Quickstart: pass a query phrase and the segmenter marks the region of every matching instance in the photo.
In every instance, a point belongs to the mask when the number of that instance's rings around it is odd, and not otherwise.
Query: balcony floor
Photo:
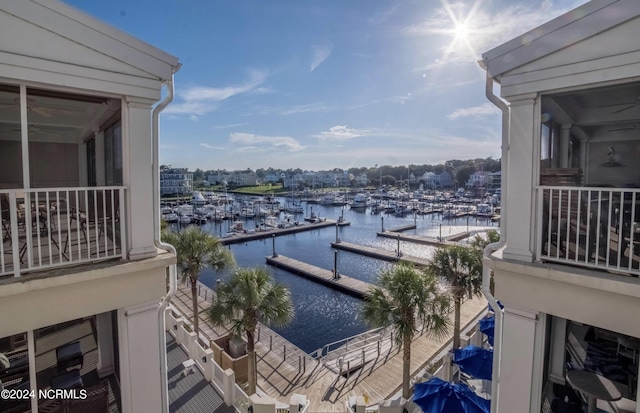
[[[28,264],[29,258],[27,242],[27,235],[23,226],[19,230],[18,239],[19,267],[21,274],[46,268],[70,266],[85,262],[93,262],[108,259],[120,258],[121,248],[110,238],[111,227],[105,231],[94,225],[88,225],[85,232],[78,226],[77,221],[72,221],[68,227],[65,215],[61,214],[61,221],[65,227],[64,229],[54,225],[50,230],[46,229],[37,234],[34,230],[31,235],[31,247],[32,265]],[[13,255],[14,242],[9,238],[6,229],[2,235],[7,235],[3,240],[0,255],[0,277],[14,274],[16,268]]]

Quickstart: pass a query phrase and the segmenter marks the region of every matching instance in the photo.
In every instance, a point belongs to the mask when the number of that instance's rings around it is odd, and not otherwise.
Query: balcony
[[[0,233],[2,244],[0,251],[0,277],[11,276],[17,277],[28,272],[106,260],[126,258],[126,232],[124,204],[125,188],[120,186],[99,187],[24,189],[0,189],[0,207],[2,222]]]
[[[637,277],[640,275],[640,189],[629,188],[558,186],[538,186],[537,191],[537,232],[536,255],[539,260],[583,267]]]

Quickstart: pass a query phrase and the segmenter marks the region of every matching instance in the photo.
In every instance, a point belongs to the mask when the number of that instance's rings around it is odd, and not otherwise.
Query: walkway
[[[258,365],[258,385],[264,393],[286,403],[293,393],[305,394],[310,401],[309,412],[346,412],[344,401],[350,396],[367,394],[370,404],[393,396],[402,388],[402,353],[397,346],[386,345],[381,348],[381,352],[373,358],[367,355],[364,367],[352,372],[348,376],[337,373],[335,363],[325,365],[313,359],[289,342],[262,325],[256,346]],[[445,347],[451,343],[451,339],[439,340],[421,334],[413,341],[411,369],[413,375],[424,369]],[[485,298],[475,298],[465,301],[462,306],[461,322],[462,330],[488,308]],[[191,307],[190,288],[184,284],[180,284],[175,298],[172,302],[186,317],[191,318]],[[205,300],[203,290],[207,287],[201,286],[201,298],[199,302],[202,333],[210,339],[218,337],[216,331],[207,326],[204,310],[211,304]]]
[[[182,363],[188,359],[187,353],[177,344],[172,336],[167,333],[167,365],[168,379],[169,411],[172,413],[199,413],[203,412],[226,413],[235,413],[235,408],[226,406],[221,396],[214,388],[212,384],[207,382],[202,373],[198,368],[194,368],[192,373],[185,376],[182,375],[183,368]]]

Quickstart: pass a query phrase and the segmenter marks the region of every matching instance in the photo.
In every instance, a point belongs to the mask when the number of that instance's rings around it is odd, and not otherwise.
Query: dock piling
[[[272,236],[272,257],[274,258],[278,257],[278,256],[275,249],[275,242],[276,236],[274,233]]]

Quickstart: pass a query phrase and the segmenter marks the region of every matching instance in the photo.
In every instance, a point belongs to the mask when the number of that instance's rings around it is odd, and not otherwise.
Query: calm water
[[[282,270],[268,267],[277,282],[283,283],[290,289],[296,313],[293,322],[286,327],[274,330],[305,351],[311,352],[329,343],[361,333],[369,329],[362,320],[360,314],[361,300],[352,297]],[[307,205],[303,202],[306,212],[312,207],[314,212],[321,217],[336,219],[342,214],[352,225],[339,228],[338,235],[341,240],[391,251],[395,251],[398,245],[396,240],[378,237],[375,233],[381,230],[383,217],[385,229],[414,223],[414,216],[402,218],[384,214],[374,215],[367,212],[346,208],[317,205]],[[335,226],[278,237],[275,243],[277,253],[327,269],[332,269],[334,264],[334,250],[329,246],[336,238]],[[432,214],[416,217],[417,228],[403,233],[437,237],[442,231],[442,237],[467,230],[467,221],[469,231],[485,228],[492,225],[488,220],[477,220],[472,217],[441,221],[439,215]],[[373,282],[380,271],[392,267],[390,263],[339,250],[337,260],[338,272],[368,282]],[[230,245],[239,266],[265,266],[265,257],[272,254],[272,239]],[[429,258],[433,251],[433,247],[400,242],[401,253],[418,257]],[[217,279],[224,279],[227,275],[206,271],[201,274],[200,281],[214,289]],[[229,222],[216,223],[211,222],[202,227],[217,236],[227,231]],[[246,227],[251,228],[256,225],[253,220],[248,220]],[[295,217],[302,222],[304,213]]]

